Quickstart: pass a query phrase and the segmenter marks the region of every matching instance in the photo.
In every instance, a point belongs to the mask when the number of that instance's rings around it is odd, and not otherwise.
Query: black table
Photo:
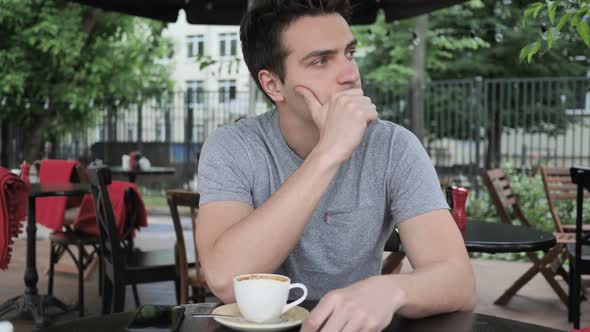
[[[45,308],[51,306],[56,306],[65,311],[70,310],[65,304],[53,296],[45,295],[40,295],[37,288],[38,276],[36,265],[36,198],[40,197],[63,196],[81,196],[90,192],[90,184],[65,183],[63,184],[31,184],[28,201],[27,232],[27,246],[26,267],[24,281],[26,286],[24,294],[8,300],[0,306],[0,316],[15,310],[19,314],[26,313],[30,313],[37,326],[44,326],[47,322]]]
[[[412,332],[434,331],[449,332],[490,332],[494,331],[509,332],[555,332],[559,330],[512,320],[480,314],[459,312],[460,313],[445,314],[422,319],[411,320],[395,316],[391,324],[385,331]],[[113,332],[124,332],[127,325],[133,316],[134,312],[127,312],[98,317],[81,319],[51,327],[41,331],[50,332],[100,332],[104,331]],[[191,332],[234,331],[219,324],[211,318],[193,318],[186,314],[179,332]],[[310,310],[317,302],[309,301],[302,305]],[[205,303],[192,306],[208,307],[211,311],[214,305]],[[190,304],[187,308],[187,314],[194,310]],[[291,329],[298,332],[299,327]]]
[[[463,235],[467,251],[471,252],[494,253],[507,253],[530,252],[541,250],[547,250],[555,246],[556,240],[553,234],[527,227],[508,224],[487,222],[472,220],[468,220],[466,230]],[[397,232],[394,232],[385,245],[385,251],[400,251],[400,241]]]
[[[125,169],[121,167],[110,167],[112,174],[120,174],[128,177],[129,182],[135,182],[137,175],[172,175],[176,173],[176,169],[172,167],[151,167],[147,169],[134,169],[136,170],[129,169]]]

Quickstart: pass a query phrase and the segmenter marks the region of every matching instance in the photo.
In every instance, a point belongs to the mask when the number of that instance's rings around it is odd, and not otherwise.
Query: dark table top
[[[38,197],[61,196],[78,196],[86,194],[91,192],[90,184],[72,183],[54,183],[46,184],[34,183],[30,185],[29,197],[33,198]]]
[[[457,332],[490,332],[494,331],[509,332],[544,332],[561,331],[555,329],[497,317],[480,314],[460,312],[456,313],[440,315],[422,319],[406,319],[396,316],[386,331],[420,332],[424,331]],[[58,325],[42,330],[48,332],[92,332],[96,331],[125,332],[127,325],[133,317],[134,312],[126,312],[106,316],[81,319]],[[190,304],[179,332],[189,332],[234,331],[219,324],[211,318],[190,318],[191,306]],[[310,301],[303,305],[309,309],[314,306],[316,302]],[[212,304],[199,304],[199,306],[208,306],[212,308]],[[298,331],[300,327],[291,330]]]
[[[463,235],[467,251],[472,252],[497,253],[520,252],[532,252],[542,250],[550,249],[556,244],[556,240],[553,234],[545,232],[532,228],[508,224],[496,223],[473,220],[468,220],[466,230]],[[387,242],[385,248],[386,251],[399,251],[399,237],[395,232]]]
[[[512,252],[531,252],[549,249],[556,245],[556,240],[553,234],[538,230],[533,228],[508,224],[486,222],[473,220],[467,222],[467,227],[464,236],[467,249],[471,252],[501,253]]]
[[[124,169],[121,167],[110,167],[112,174],[123,174],[125,175],[134,174],[143,175],[141,174],[150,175],[165,175],[174,174],[177,170],[173,167],[160,167],[154,166],[147,169],[138,169],[134,170],[128,169]]]

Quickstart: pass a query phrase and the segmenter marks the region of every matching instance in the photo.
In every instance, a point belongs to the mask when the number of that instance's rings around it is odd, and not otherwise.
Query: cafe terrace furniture
[[[100,244],[103,263],[102,313],[120,312],[124,311],[126,285],[166,281],[174,281],[176,289],[177,301],[179,296],[179,282],[175,264],[174,249],[143,251],[128,247],[121,241],[107,187],[111,182],[111,173],[109,168],[105,166],[89,167],[91,188],[96,210],[96,215],[100,236]],[[130,204],[136,200],[131,197],[126,197],[125,204]],[[137,211],[136,207],[131,207],[129,211]],[[131,228],[133,223],[125,222]],[[135,194],[135,190],[130,192]]]
[[[501,253],[508,253],[531,252],[542,250],[547,250],[555,246],[556,240],[552,234],[534,229],[515,225],[498,223],[481,221],[468,219],[466,230],[462,233],[467,252],[488,253],[492,254]],[[384,247],[384,251],[395,252],[403,252],[403,247],[397,232],[393,232]]]
[[[63,218],[57,216],[62,224],[59,230],[55,230],[49,235],[50,245],[50,255],[48,275],[48,295],[53,295],[53,290],[55,270],[62,272],[78,273],[78,306],[79,316],[83,316],[85,312],[84,303],[84,281],[98,262],[99,268],[99,276],[101,268],[98,257],[98,248],[99,240],[97,236],[88,234],[72,229],[72,225],[77,217],[81,200],[79,196],[70,196],[65,199],[65,209]],[[39,175],[40,183],[44,183],[44,172],[67,172],[58,176],[62,176],[63,183],[88,183],[87,169],[77,161],[69,160],[43,160],[32,163]],[[58,263],[65,253],[68,253],[75,265],[73,272],[70,266]],[[58,205],[53,201],[44,204],[45,208]],[[52,212],[43,212],[44,216]],[[101,288],[100,279],[97,287]],[[53,213],[62,212],[57,209]],[[67,164],[71,166],[71,174],[69,168]],[[38,204],[38,208],[44,205]],[[71,248],[75,248],[76,254]],[[56,180],[55,176],[52,180]]]
[[[67,196],[82,196],[90,191],[90,186],[87,184],[63,183],[65,184],[31,184],[29,194],[28,205],[27,228],[26,226],[27,238],[26,267],[24,276],[25,288],[24,294],[8,300],[0,306],[0,316],[13,311],[19,314],[29,313],[34,320],[37,326],[42,326],[48,324],[48,318],[45,309],[50,306],[56,306],[65,311],[69,309],[64,303],[50,294],[46,295],[40,295],[37,288],[38,276],[36,265],[36,199],[40,197]]]
[[[384,331],[423,332],[495,332],[556,332],[560,330],[508,319],[475,313],[463,312],[454,312],[456,313],[445,314],[419,319],[406,319],[395,315],[391,323]],[[125,312],[99,317],[79,319],[71,322],[53,326],[41,332],[77,332],[81,331],[88,332],[126,332],[126,328],[133,316],[134,312]],[[195,318],[191,317],[191,312],[210,313],[216,304],[209,303],[187,304],[184,320],[178,331],[183,332],[227,332],[234,331],[217,323],[213,318]],[[318,301],[306,301],[301,305],[310,311],[316,305]],[[288,331],[299,331],[299,326]]]
[[[176,264],[178,271],[180,287],[180,304],[188,303],[188,290],[191,289],[191,298],[194,303],[200,302],[204,302],[206,296],[209,292],[200,264],[197,258],[198,256],[194,232],[199,205],[200,193],[183,190],[167,190],[166,196],[172,219],[176,236],[175,251]],[[191,237],[194,250],[188,254],[179,212],[179,207],[185,207],[189,209],[191,220]]]
[[[172,175],[176,173],[176,169],[172,167],[163,167],[153,166],[146,169],[133,169],[118,167],[111,167],[111,173],[120,175],[127,176],[130,182],[135,182],[138,175]]]
[[[504,305],[527,283],[536,275],[540,272],[565,305],[568,305],[568,297],[566,293],[556,280],[556,276],[560,275],[564,280],[568,280],[568,274],[563,268],[565,244],[571,240],[571,236],[557,231],[555,234],[557,245],[552,248],[545,248],[543,257],[539,258],[535,252],[530,251],[526,252],[533,265],[506,290],[494,303],[498,305]],[[513,191],[508,177],[500,168],[484,171],[483,177],[484,183],[488,189],[491,198],[502,223],[507,224],[515,223],[510,214],[510,209],[522,226],[532,230],[532,226],[522,211],[519,204],[517,195]]]
[[[570,259],[570,269],[569,292],[570,296],[569,317],[574,323],[574,328],[578,329],[580,324],[580,305],[581,297],[580,295],[582,286],[581,279],[581,274],[590,274],[590,234],[583,232],[584,221],[583,216],[584,191],[590,192],[590,168],[586,167],[572,167],[570,170],[571,181],[577,186],[576,205],[576,219],[575,236],[576,234],[575,244],[568,245],[568,251]],[[589,220],[587,215],[586,220]]]
[[[576,231],[576,224],[567,224],[563,223],[557,209],[557,204],[568,201],[575,202],[577,194],[577,187],[572,181],[570,174],[570,168],[563,168],[549,167],[541,166],[541,172],[544,188],[550,211],[557,232],[565,232],[572,233]],[[583,225],[583,232],[590,232],[590,225]],[[590,199],[590,193],[586,192],[585,197]],[[570,242],[573,243],[574,239],[572,238]]]

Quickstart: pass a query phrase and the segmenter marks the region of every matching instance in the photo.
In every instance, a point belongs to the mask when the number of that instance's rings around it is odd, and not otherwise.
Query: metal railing
[[[423,91],[423,143],[441,177],[452,179],[463,178],[473,181],[485,168],[498,167],[510,162],[515,168],[530,169],[538,165],[568,166],[573,164],[590,165],[590,77],[560,77],[556,78],[472,79],[428,82]],[[223,93],[198,90],[190,93],[181,92],[166,94],[122,110],[100,110],[97,125],[80,134],[65,134],[59,141],[57,148],[47,153],[56,158],[76,158],[91,148],[95,156],[113,163],[120,159],[121,151],[139,149],[146,152],[155,149],[151,159],[154,164],[183,165],[186,169],[182,177],[189,178],[193,176],[201,145],[212,131],[221,125],[270,110],[271,106],[259,95],[251,104],[248,92],[227,91]],[[411,89],[408,85],[366,86],[365,91],[377,106],[381,117],[412,129],[410,115],[413,110],[411,103]],[[19,154],[25,134],[7,125],[5,120],[1,132],[3,164],[15,167],[20,161]]]

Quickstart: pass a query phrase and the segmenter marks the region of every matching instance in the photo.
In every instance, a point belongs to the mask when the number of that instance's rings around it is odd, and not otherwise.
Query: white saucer
[[[262,324],[245,321],[243,318],[236,318],[214,317],[214,318],[219,324],[241,331],[279,331],[288,329],[299,325],[309,316],[309,311],[299,306],[296,306],[281,316],[283,322]],[[221,314],[225,315],[242,316],[236,303],[228,304],[218,307],[213,310],[212,314]]]

